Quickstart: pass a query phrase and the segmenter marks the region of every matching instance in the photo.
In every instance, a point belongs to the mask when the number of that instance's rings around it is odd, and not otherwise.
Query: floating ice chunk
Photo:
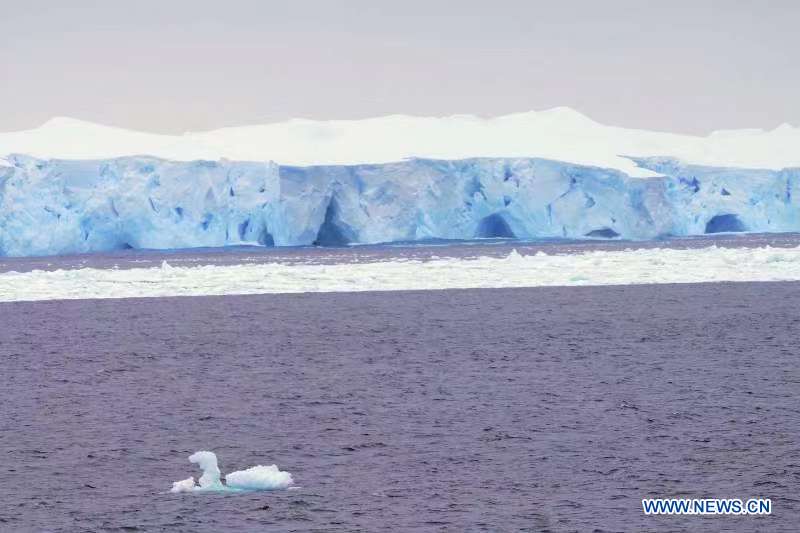
[[[202,469],[203,473],[199,480],[199,485],[201,489],[210,490],[219,490],[223,488],[220,477],[221,473],[218,467],[217,457],[213,452],[207,451],[197,451],[189,457],[189,461],[197,464]]]
[[[512,263],[517,263],[524,260],[523,256],[515,249],[517,248],[513,248],[510,252],[506,258],[506,261]]]
[[[225,478],[228,487],[243,490],[273,490],[289,488],[294,482],[292,476],[289,472],[280,471],[278,467],[274,464],[269,466],[258,465],[241,471],[237,471],[227,474]]]
[[[193,476],[181,481],[174,482],[170,492],[173,493],[191,492],[197,488],[195,481]]]
[[[189,457],[189,461],[196,464],[204,471],[196,484],[193,477],[175,482],[170,490],[171,493],[193,492],[227,492],[273,490],[285,489],[291,487],[294,481],[290,472],[281,471],[275,464],[268,466],[258,465],[242,471],[236,471],[225,476],[226,484],[222,482],[216,454],[209,451],[197,451]]]

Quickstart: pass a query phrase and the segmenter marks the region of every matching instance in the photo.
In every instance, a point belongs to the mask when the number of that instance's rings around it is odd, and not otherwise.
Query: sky
[[[694,134],[732,128],[773,128],[785,122],[800,126],[800,48],[797,44],[800,1],[770,1],[516,0],[396,0],[291,0],[94,0],[0,0],[0,122],[0,132],[36,127],[54,116],[66,116],[128,128],[169,134],[291,119],[355,119],[390,114],[440,116],[456,114],[496,115],[561,106],[571,107],[604,124]]]

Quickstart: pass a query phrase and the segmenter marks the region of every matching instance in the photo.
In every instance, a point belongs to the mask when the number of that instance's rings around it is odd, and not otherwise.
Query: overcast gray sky
[[[713,129],[751,127],[772,128],[785,121],[800,126],[800,1],[789,1],[503,0],[292,1],[246,0],[69,0],[0,0],[0,131],[33,127],[53,116],[70,116],[124,127],[171,133],[304,117],[320,119],[359,118],[392,113],[439,115],[470,113],[488,116],[565,105],[607,124],[691,133],[706,133]]]

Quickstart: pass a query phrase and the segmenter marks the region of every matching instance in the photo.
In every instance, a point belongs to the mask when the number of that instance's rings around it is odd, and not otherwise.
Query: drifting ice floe
[[[281,471],[275,464],[268,466],[258,465],[242,471],[231,472],[225,476],[225,483],[222,482],[216,454],[209,451],[197,451],[189,457],[189,461],[198,465],[203,472],[196,484],[193,477],[174,482],[170,492],[176,493],[185,492],[216,492],[274,490],[290,488],[294,482],[292,476],[289,472]]]

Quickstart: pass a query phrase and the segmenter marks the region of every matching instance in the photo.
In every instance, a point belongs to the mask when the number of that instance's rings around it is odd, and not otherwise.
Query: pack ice
[[[392,163],[348,165],[287,166],[269,162],[203,161],[180,162],[142,156],[94,160],[48,160],[13,154],[0,169],[0,254],[11,256],[42,255],[138,248],[212,247],[247,243],[266,246],[333,245],[433,239],[510,238],[615,238],[640,239],[738,231],[771,232],[800,231],[800,169],[769,170],[688,165],[671,158],[632,158],[633,162],[657,175],[649,178],[632,177],[619,170],[534,158],[480,158],[456,160],[411,159]]]

